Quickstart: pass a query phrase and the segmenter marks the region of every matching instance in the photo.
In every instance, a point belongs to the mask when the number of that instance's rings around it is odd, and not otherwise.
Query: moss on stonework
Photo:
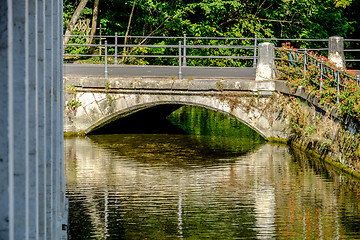
[[[84,136],[86,135],[85,131],[76,131],[78,132],[71,131],[67,131],[69,132],[64,132],[64,138],[70,138],[75,137]]]
[[[360,134],[352,134],[344,127],[340,121],[330,116],[329,112],[325,109],[318,110],[311,104],[298,98],[279,94],[277,97],[277,101],[282,111],[288,120],[288,128],[290,132],[289,139],[268,138],[269,142],[286,144],[293,148],[301,151],[331,166],[339,172],[360,180],[360,172],[359,168],[360,164]]]

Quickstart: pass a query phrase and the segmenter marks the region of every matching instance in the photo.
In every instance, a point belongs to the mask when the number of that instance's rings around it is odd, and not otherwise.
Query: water
[[[197,135],[160,134],[126,134],[93,136],[65,140],[67,189],[70,205],[70,239],[318,239],[360,239],[360,194],[359,183],[338,174],[319,163],[284,146],[273,145],[264,143],[261,138],[229,118],[201,110],[200,115],[213,115],[218,118],[216,123],[205,122],[201,131],[184,125],[196,123],[198,117],[184,117],[181,112],[174,113],[171,120],[183,124],[183,130],[202,132]],[[225,125],[232,125],[232,130],[221,129]]]

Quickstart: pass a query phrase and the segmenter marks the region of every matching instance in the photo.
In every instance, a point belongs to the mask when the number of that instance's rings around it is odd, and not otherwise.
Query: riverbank
[[[285,144],[294,149],[302,152],[333,167],[339,172],[360,180],[360,137],[358,133],[359,126],[356,120],[349,118],[345,119],[339,116],[336,109],[318,105],[315,97],[308,94],[303,94],[295,97],[283,94],[276,94],[276,103],[278,106],[278,111],[282,111],[286,118],[289,131],[289,135],[287,139],[273,138],[267,140],[272,143],[276,143]]]
[[[329,167],[335,171],[339,174],[342,174],[351,179],[354,179],[358,181],[360,180],[360,172],[353,168],[355,167],[347,166],[339,162],[337,162],[327,156],[325,156],[314,150],[310,149],[309,149],[305,146],[298,143],[290,140],[288,139],[282,139],[270,138],[268,140],[270,144],[278,145],[287,146],[293,150],[307,155],[308,156],[312,159],[323,164],[324,164]]]

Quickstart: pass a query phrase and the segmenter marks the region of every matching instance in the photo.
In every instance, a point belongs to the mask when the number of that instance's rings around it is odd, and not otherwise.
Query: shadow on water
[[[218,137],[205,137],[207,136],[198,137],[183,135],[146,134],[119,134],[115,135],[90,136],[91,141],[98,146],[106,149],[118,156],[124,157],[146,163],[165,162],[176,165],[198,164],[200,165],[217,164],[221,162],[234,161],[234,157],[244,155],[256,149],[260,145],[255,145],[249,142],[236,140],[232,141],[226,138]]]

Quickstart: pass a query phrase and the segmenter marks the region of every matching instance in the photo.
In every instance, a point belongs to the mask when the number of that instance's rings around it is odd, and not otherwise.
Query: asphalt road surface
[[[108,65],[108,75],[111,79],[111,77],[178,77],[179,68],[174,66],[144,66],[112,65]],[[255,79],[255,68],[215,67],[182,67],[182,76],[185,78],[240,78]],[[104,77],[104,65],[70,64],[64,64],[64,76],[90,76]]]

